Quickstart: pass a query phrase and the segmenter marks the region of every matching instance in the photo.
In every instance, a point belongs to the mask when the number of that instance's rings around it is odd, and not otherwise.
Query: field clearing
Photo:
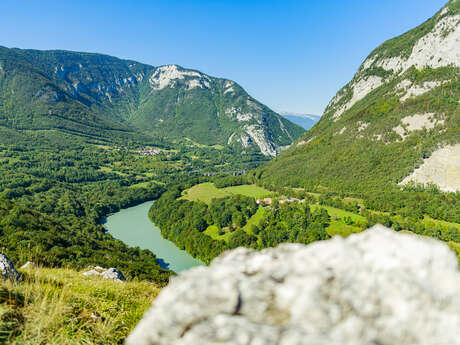
[[[217,226],[216,225],[212,225],[208,227],[203,233],[211,237],[212,239],[217,240],[223,240],[228,243],[231,233],[228,231],[224,233],[226,234],[220,235],[219,234],[219,230]]]
[[[247,221],[246,225],[241,228],[248,234],[254,235],[258,237],[258,235],[254,234],[251,229],[252,225],[260,226],[265,218],[265,214],[266,210],[260,206],[256,213]],[[209,236],[215,240],[223,240],[228,243],[230,237],[232,233],[227,229],[223,235],[219,235],[219,228],[215,225],[210,225],[203,233]]]
[[[232,194],[228,192],[224,189],[220,189],[216,188],[214,184],[207,182],[209,183],[204,183],[196,185],[184,191],[183,191],[181,199],[192,201],[202,201],[208,204],[211,204],[212,199],[223,198],[232,195]]]
[[[242,195],[256,198],[260,198],[271,195],[271,192],[263,188],[259,187],[255,185],[247,185],[237,186],[222,188],[217,188],[211,181],[206,183],[198,184],[184,191],[181,199],[185,199],[191,201],[202,201],[208,204],[214,199],[222,198],[233,195]]]
[[[434,219],[426,215],[425,214],[424,221],[426,225],[433,224],[441,227],[447,229],[454,228],[458,230],[460,230],[460,224],[456,223],[449,222],[441,220]]]
[[[112,173],[116,174],[120,176],[127,176],[127,174],[114,170],[111,167],[103,166],[99,168],[99,171],[106,173]]]
[[[323,205],[314,204],[310,204],[310,207],[312,211],[314,211],[321,208],[326,209],[330,216],[334,218],[335,217],[339,219],[343,219],[346,217],[350,217],[352,220],[354,222],[361,225],[365,225],[367,223],[367,219],[364,217],[360,215],[340,209],[329,206]]]
[[[242,228],[246,233],[251,234],[257,236],[251,229],[252,225],[254,225],[258,227],[262,224],[265,219],[266,211],[266,209],[262,207],[259,207],[255,214],[248,220],[246,225]]]
[[[254,185],[241,185],[239,186],[227,187],[223,189],[232,194],[238,194],[250,197],[256,198],[264,198],[273,195],[273,193],[269,191],[264,188]]]
[[[347,225],[340,221],[331,221],[331,222],[330,226],[326,228],[327,233],[331,236],[339,235],[343,237],[346,237],[354,233],[358,233],[363,231],[363,229],[355,226]]]

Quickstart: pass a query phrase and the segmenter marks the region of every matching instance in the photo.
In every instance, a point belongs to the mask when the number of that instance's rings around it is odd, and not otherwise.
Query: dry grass
[[[85,277],[80,272],[64,269],[36,269],[32,268],[24,272],[25,281],[16,285],[6,281],[0,285],[0,343],[17,344],[121,344],[140,319],[160,290],[153,283],[133,281],[123,283],[106,280],[98,277]]]

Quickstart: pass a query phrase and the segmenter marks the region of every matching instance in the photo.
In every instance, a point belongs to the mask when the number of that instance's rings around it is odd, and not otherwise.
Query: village
[[[296,198],[290,197],[292,198],[285,199],[276,199],[277,200],[278,200],[279,204],[299,203],[302,203],[306,201],[304,199],[302,200]],[[275,199],[269,197],[265,198],[261,198],[256,200],[256,203],[260,205],[271,205],[273,204]]]
[[[141,155],[146,156],[154,156],[159,154],[162,152],[158,149],[145,147],[143,148],[142,148],[135,150],[135,152]]]

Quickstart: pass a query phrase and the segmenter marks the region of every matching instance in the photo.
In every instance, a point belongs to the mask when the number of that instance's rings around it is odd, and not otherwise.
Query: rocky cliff
[[[434,183],[443,191],[460,191],[460,153],[458,145],[460,138],[460,0],[451,0],[434,16],[418,27],[381,45],[367,57],[352,80],[332,99],[319,123],[308,132],[279,159],[262,170],[268,180],[276,180],[280,183],[301,184],[307,181],[323,185],[368,189],[374,186],[405,184],[412,182],[424,184]],[[292,175],[291,182],[286,176]]]

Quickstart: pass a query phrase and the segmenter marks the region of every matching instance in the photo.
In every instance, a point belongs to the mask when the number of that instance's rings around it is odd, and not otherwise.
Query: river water
[[[137,246],[143,249],[148,249],[156,255],[161,267],[170,269],[176,272],[179,272],[198,265],[203,265],[202,262],[194,258],[185,251],[181,250],[172,242],[163,238],[161,234],[160,229],[153,224],[148,217],[148,212],[154,201],[150,201],[139,205],[122,210],[108,217],[104,225],[112,236],[122,241],[129,246],[133,247]]]

